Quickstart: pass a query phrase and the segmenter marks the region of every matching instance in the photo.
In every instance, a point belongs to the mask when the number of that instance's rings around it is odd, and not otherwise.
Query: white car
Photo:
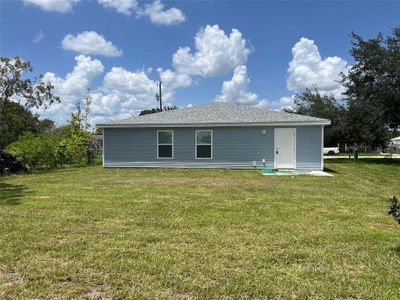
[[[338,154],[339,152],[339,148],[337,147],[324,147],[323,149],[323,153],[329,155]]]

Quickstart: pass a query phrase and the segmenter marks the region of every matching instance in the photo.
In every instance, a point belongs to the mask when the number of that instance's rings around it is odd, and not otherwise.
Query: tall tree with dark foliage
[[[48,82],[41,81],[41,78],[34,80],[24,77],[33,70],[30,62],[24,60],[17,56],[14,58],[0,57],[0,151],[8,144],[18,139],[20,135],[27,131],[35,133],[40,133],[54,126],[54,123],[50,120],[46,120],[40,121],[37,115],[33,115],[29,109],[35,107],[47,107],[53,103],[61,100],[53,94],[53,86]]]
[[[23,78],[23,75],[32,71],[33,69],[30,62],[24,60],[17,56],[14,58],[0,57],[0,106],[7,102],[12,101],[23,103],[28,108],[36,107],[37,108],[42,106],[46,107],[55,102],[59,102],[60,98],[53,94],[53,87],[50,82],[43,82],[41,79],[33,81],[28,78]]]
[[[1,106],[0,113],[0,151],[6,147],[9,144],[15,141],[25,132],[31,132],[34,134],[38,134],[48,132],[52,130],[55,126],[54,121],[47,119],[39,120],[37,115],[33,115],[31,112],[21,105],[17,103],[9,101],[11,102],[6,102]]]
[[[346,88],[345,95],[347,99],[352,137],[354,142],[375,145],[384,145],[389,137],[387,129],[398,130],[400,126],[400,26],[393,29],[393,35],[384,37],[381,33],[374,38],[365,40],[360,36],[355,33],[352,34],[352,48],[350,52],[354,59],[355,63],[347,74],[342,74],[343,79],[343,83]]]

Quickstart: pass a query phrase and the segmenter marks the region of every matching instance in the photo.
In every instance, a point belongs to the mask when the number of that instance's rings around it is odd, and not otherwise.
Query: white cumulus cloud
[[[303,37],[296,43],[292,49],[292,53],[293,57],[289,64],[288,72],[287,85],[288,90],[296,92],[300,91],[306,88],[311,88],[316,85],[321,93],[326,94],[333,94],[339,98],[344,89],[340,82],[340,73],[342,72],[346,73],[349,68],[347,61],[337,56],[322,58],[320,54],[317,46],[314,41]]]
[[[217,25],[212,26],[208,25],[196,34],[195,41],[195,53],[188,47],[179,48],[173,56],[173,65],[178,73],[190,75],[198,75],[204,77],[223,75],[232,70],[239,65],[244,64],[247,60],[247,58],[251,51],[247,46],[245,40],[239,30],[233,28],[229,36]]]
[[[186,20],[184,13],[180,10],[174,7],[165,10],[165,5],[159,0],[157,0],[150,4],[146,4],[143,10],[138,13],[141,15],[149,17],[150,21],[155,24],[160,25],[172,25],[181,23]]]
[[[55,12],[64,13],[71,11],[74,5],[80,1],[81,0],[24,0],[25,5],[26,4],[33,5],[45,11],[51,12]]]
[[[135,15],[139,17],[143,16],[148,17],[153,24],[162,25],[173,25],[182,23],[186,20],[186,16],[180,9],[173,7],[168,8],[159,0],[155,0],[154,2],[145,4],[143,7],[140,7],[137,0],[96,0],[98,4],[108,9],[111,9],[127,16]],[[45,11],[64,13],[71,11],[76,4],[82,0],[23,0],[25,4],[35,6]]]
[[[182,74],[172,71],[168,69],[166,70],[161,69],[163,68],[158,68],[157,71],[159,73],[160,79],[163,85],[163,99],[173,99],[175,92],[176,89],[188,87],[192,85],[192,78],[186,74]]]
[[[248,89],[249,81],[247,74],[247,67],[243,65],[251,51],[246,45],[246,41],[238,30],[234,29],[228,35],[216,25],[203,28],[196,34],[194,53],[188,48],[180,48],[173,56],[173,69],[156,69],[163,84],[163,105],[171,105],[176,89],[192,86],[193,82],[193,76],[208,77],[222,75],[234,70],[232,80],[224,82],[221,93],[216,100],[221,101],[230,101],[263,107],[268,105],[269,101],[262,99]],[[145,71],[132,71],[119,67],[113,67],[105,76],[102,86],[96,90],[93,97],[92,122],[101,122],[136,115],[140,110],[157,107],[154,95],[158,92],[156,82],[148,77]],[[184,57],[180,56],[181,49],[188,49]]]
[[[97,0],[98,3],[107,8],[109,8],[113,9],[118,12],[126,15],[130,15],[137,10],[137,1],[135,0]]]
[[[250,82],[247,73],[247,68],[245,65],[241,65],[236,67],[233,73],[232,79],[228,81],[224,81],[222,87],[221,94],[216,97],[216,101],[223,102],[233,102],[237,103],[257,106],[261,107],[269,105],[267,99],[260,99],[257,94],[248,90],[248,86]]]
[[[158,68],[157,70],[159,74],[160,78],[160,79],[164,84],[167,88],[174,89],[181,88],[190,86],[192,83],[192,78],[186,74],[183,74],[177,73],[168,69],[166,70],[161,69],[163,68]]]
[[[137,0],[96,0],[99,4],[106,8],[113,9],[119,13],[126,15],[131,15],[135,14],[140,17],[143,16],[148,17],[153,24],[162,25],[173,25],[178,24],[184,22],[186,18],[183,12],[175,7],[167,8],[165,6],[160,0],[156,0],[152,3],[145,4],[143,8],[139,7]]]
[[[85,32],[79,33],[75,36],[71,34],[65,36],[61,43],[63,49],[68,50],[74,51],[82,54],[89,55],[89,54],[96,55],[101,55],[111,57],[121,56],[123,51],[117,48],[111,41],[107,41],[103,36],[94,31],[83,31]]]
[[[118,119],[136,115],[142,110],[157,107],[158,104],[154,98],[158,90],[155,81],[151,80],[144,71],[130,71],[120,67],[113,67],[105,76],[101,87],[92,93],[93,99],[92,106],[91,123],[102,122],[113,119]],[[163,104],[167,105],[171,104],[171,99],[167,94],[163,93]]]
[[[144,71],[131,72],[121,67],[114,67],[104,76],[104,87],[113,90],[118,90],[122,92],[135,93],[141,94],[142,93],[146,93],[150,89],[155,88],[155,85],[153,81],[149,79]]]
[[[271,100],[263,98],[251,91],[249,89],[250,80],[247,73],[247,68],[245,65],[241,65],[236,67],[233,73],[232,80],[224,81],[222,85],[221,94],[216,97],[215,101],[226,102],[232,102],[236,103],[249,105],[262,108],[267,108],[275,110],[280,110],[284,108],[290,108],[293,104],[294,96],[288,96],[282,97],[277,100]]]
[[[68,118],[76,103],[76,102],[81,100],[87,92],[93,80],[104,71],[104,66],[100,61],[84,55],[80,55],[75,58],[76,63],[72,71],[63,78],[58,76],[52,72],[48,72],[43,75],[42,81],[51,83],[54,87],[54,94],[60,97],[62,103],[51,105],[49,109],[41,109],[35,110],[43,117],[51,118],[59,123],[63,122]]]
[[[173,55],[173,64],[174,70],[158,68],[157,70],[164,85],[164,93],[166,97],[172,99],[176,89],[188,87],[193,84],[193,76],[198,76],[206,78],[225,74],[233,70],[238,66],[247,61],[247,58],[251,51],[246,45],[246,41],[238,30],[233,29],[229,35],[224,32],[218,25],[212,26],[208,25],[198,32],[195,37],[195,50],[193,53],[189,47],[179,48]]]

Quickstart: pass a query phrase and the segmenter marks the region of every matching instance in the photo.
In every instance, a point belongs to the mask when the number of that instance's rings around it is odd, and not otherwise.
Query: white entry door
[[[292,169],[296,168],[296,128],[275,128],[275,139],[274,137],[275,143],[275,168]]]

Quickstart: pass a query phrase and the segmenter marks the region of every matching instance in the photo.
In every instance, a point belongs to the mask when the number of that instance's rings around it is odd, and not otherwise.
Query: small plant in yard
[[[393,216],[393,217],[400,225],[400,203],[397,197],[396,196],[392,196],[394,197],[390,198],[389,210],[388,214]]]

